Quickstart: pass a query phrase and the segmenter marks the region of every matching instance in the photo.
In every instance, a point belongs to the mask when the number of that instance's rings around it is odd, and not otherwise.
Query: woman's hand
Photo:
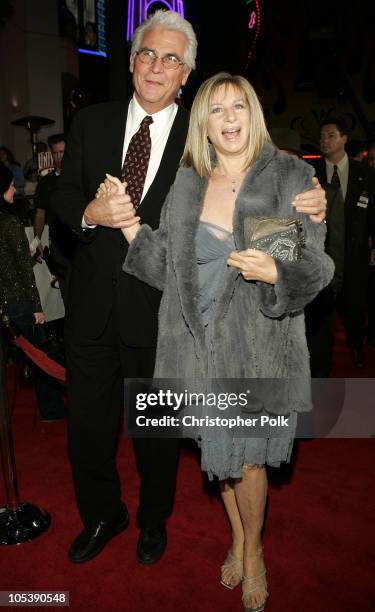
[[[242,275],[245,280],[255,280],[265,282],[273,285],[277,282],[278,276],[275,261],[270,255],[262,251],[254,249],[247,249],[243,251],[235,251],[231,252],[227,261],[228,265],[239,269]]]
[[[108,174],[106,174],[106,178],[99,186],[95,195],[96,199],[103,197],[106,197],[110,195],[122,195],[126,194],[126,190],[127,184],[126,182],[122,183],[119,179]]]
[[[36,323],[37,324],[43,324],[45,321],[45,316],[44,312],[37,312],[33,313]]]

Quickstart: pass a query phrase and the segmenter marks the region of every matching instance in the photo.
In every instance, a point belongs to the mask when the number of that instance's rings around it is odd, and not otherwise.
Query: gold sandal
[[[242,578],[243,574],[243,560],[236,557],[229,551],[223,565],[221,566],[221,570],[220,583],[225,587],[232,590],[241,583]],[[228,583],[224,581],[223,576],[223,572],[228,569],[232,571],[232,578],[238,579],[238,582],[235,584]]]
[[[267,599],[269,594],[267,589],[266,570],[265,568],[264,571],[257,576],[253,577],[245,576],[245,574],[242,578],[243,592],[242,599],[244,606],[244,612],[261,612],[266,608]],[[264,601],[260,605],[256,607],[252,607],[246,606],[245,602],[249,594],[264,591]],[[251,557],[259,556],[263,556],[263,552],[262,550]]]

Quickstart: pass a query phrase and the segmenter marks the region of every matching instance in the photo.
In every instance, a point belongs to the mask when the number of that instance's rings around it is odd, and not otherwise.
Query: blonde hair
[[[199,89],[194,100],[191,111],[187,138],[181,162],[184,165],[193,167],[199,176],[206,178],[210,177],[214,168],[208,137],[208,123],[212,98],[216,91],[223,85],[226,89],[231,86],[239,92],[249,106],[251,119],[249,139],[245,164],[245,168],[250,167],[259,156],[264,144],[271,141],[266,125],[261,105],[253,88],[243,76],[234,76],[225,72],[220,72],[204,82]]]

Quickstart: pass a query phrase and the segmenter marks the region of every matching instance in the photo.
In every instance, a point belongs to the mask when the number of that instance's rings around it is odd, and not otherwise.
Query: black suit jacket
[[[128,245],[120,230],[99,226],[93,230],[83,230],[81,224],[84,211],[88,203],[94,198],[97,189],[107,173],[120,177],[128,102],[112,102],[86,108],[78,113],[74,120],[68,139],[59,182],[53,197],[53,209],[59,220],[70,228],[79,239],[72,265],[68,294],[67,321],[69,333],[75,333],[92,338],[98,337],[103,331],[110,315],[118,317],[118,324],[123,341],[128,345],[142,347],[155,347],[157,335],[157,318],[161,293],[122,271],[122,266],[126,256]],[[162,205],[174,180],[185,143],[188,125],[188,111],[179,107],[155,178],[139,208],[140,222],[149,224],[153,229],[158,227]]]
[[[370,254],[369,245],[369,236],[375,236],[375,183],[373,171],[364,164],[349,158],[349,171],[347,192],[344,203],[344,255],[345,279],[354,278],[359,276],[365,278],[367,274]],[[335,231],[342,222],[339,207],[331,211],[328,205],[327,218],[328,233],[332,227]],[[318,179],[324,188],[327,184],[327,180],[325,159],[322,158],[313,163]],[[360,197],[365,194],[368,199],[367,208],[358,205]]]

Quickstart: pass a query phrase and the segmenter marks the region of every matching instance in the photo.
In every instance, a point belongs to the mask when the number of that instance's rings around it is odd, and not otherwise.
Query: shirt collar
[[[155,130],[158,131],[162,129],[169,123],[173,116],[177,105],[173,102],[172,104],[157,112],[152,114],[153,124],[151,124],[150,129],[154,126]],[[133,125],[139,127],[144,117],[149,116],[139,103],[134,94],[129,105],[129,114]]]
[[[339,171],[344,171],[348,164],[348,157],[346,153],[345,153],[343,158],[336,164]],[[328,167],[329,168],[333,169],[334,164],[327,159],[325,160]]]

